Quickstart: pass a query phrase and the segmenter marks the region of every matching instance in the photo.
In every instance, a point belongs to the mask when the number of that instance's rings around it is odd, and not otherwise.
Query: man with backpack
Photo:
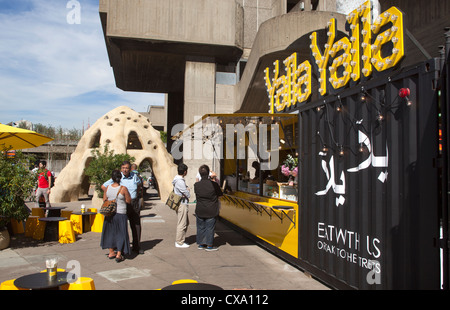
[[[40,161],[39,164],[39,168],[37,171],[38,187],[36,191],[36,206],[39,207],[39,199],[42,195],[43,196],[45,200],[46,207],[50,207],[49,196],[51,188],[52,180],[52,173],[48,170],[46,168],[46,161]]]

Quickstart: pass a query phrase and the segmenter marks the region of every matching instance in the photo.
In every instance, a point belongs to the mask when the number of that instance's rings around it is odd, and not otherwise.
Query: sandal
[[[109,259],[113,259],[116,258],[116,254],[113,255],[115,256],[109,256],[109,254],[107,254],[107,256]]]
[[[115,259],[117,263],[124,261],[126,259],[122,256],[118,257],[115,258]]]

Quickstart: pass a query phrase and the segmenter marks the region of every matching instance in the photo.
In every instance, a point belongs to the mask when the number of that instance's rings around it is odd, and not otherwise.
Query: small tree
[[[121,165],[123,161],[128,161],[132,162],[136,159],[128,154],[114,154],[114,150],[109,150],[109,144],[105,144],[104,148],[102,153],[99,148],[92,149],[93,158],[88,167],[84,171],[86,175],[90,177],[90,182],[95,185],[95,190],[99,198],[103,197],[103,192],[101,188],[102,184],[111,178],[112,170],[120,170]]]
[[[33,197],[32,193],[36,183],[36,174],[29,169],[32,165],[34,159],[33,157],[24,155],[21,151],[17,151],[14,156],[9,156],[5,150],[0,153],[0,228],[4,227],[12,219],[23,221],[29,216],[29,212],[25,204],[25,200]]]

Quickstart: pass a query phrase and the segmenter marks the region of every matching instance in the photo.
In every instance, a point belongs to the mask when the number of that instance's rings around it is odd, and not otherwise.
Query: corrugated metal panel
[[[433,164],[438,155],[438,116],[437,95],[433,87],[437,70],[434,59],[410,68],[404,68],[399,72],[392,72],[391,76],[378,77],[316,102],[304,106],[299,109],[300,138],[299,161],[300,165],[299,222],[299,265],[324,281],[337,288],[382,289],[402,289],[439,288],[439,202],[438,170]],[[398,94],[400,88],[409,88],[411,92],[409,98],[413,103],[410,107]],[[325,153],[322,149],[324,143],[329,150]],[[362,89],[367,99],[361,100]],[[377,120],[378,114],[383,115],[383,120]]]

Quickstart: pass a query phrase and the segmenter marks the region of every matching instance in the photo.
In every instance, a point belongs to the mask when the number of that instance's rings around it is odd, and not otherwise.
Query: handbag
[[[173,190],[172,191],[171,193],[170,193],[166,202],[166,205],[171,209],[177,212],[182,199],[182,196],[175,194]]]
[[[100,213],[104,215],[105,216],[111,216],[115,214],[117,210],[117,204],[116,200],[118,195],[121,190],[122,186],[121,185],[116,195],[116,199],[104,201],[100,210]]]

